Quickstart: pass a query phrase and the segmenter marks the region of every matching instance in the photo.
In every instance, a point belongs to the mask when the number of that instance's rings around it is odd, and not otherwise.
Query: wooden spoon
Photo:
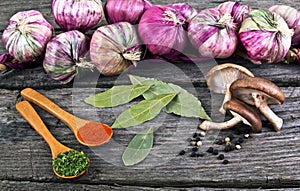
[[[35,104],[52,114],[58,118],[70,128],[73,132],[78,141],[82,144],[88,146],[98,146],[103,144],[109,141],[113,134],[112,128],[105,124],[98,122],[89,121],[81,119],[69,113],[62,109],[57,105],[47,98],[38,92],[30,88],[27,88],[21,91],[21,95],[27,100]]]
[[[16,108],[19,112],[29,123],[44,139],[50,147],[52,155],[52,159],[54,159],[61,153],[69,151],[74,149],[69,148],[57,141],[45,125],[35,110],[32,106],[28,101],[23,101],[16,104]],[[57,173],[53,167],[53,169],[54,173],[59,177],[69,179],[78,177],[82,175],[86,172],[86,170],[74,176],[64,176]]]

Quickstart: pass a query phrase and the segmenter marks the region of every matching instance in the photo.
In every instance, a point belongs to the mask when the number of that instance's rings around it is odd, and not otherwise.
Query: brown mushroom
[[[224,103],[231,99],[229,88],[232,83],[238,79],[244,78],[247,77],[254,77],[254,76],[249,70],[242,66],[236,64],[228,63],[224,63],[226,64],[221,64],[214,67],[207,73],[206,78],[207,84],[209,89],[214,92],[217,93],[221,94],[225,94],[223,102],[221,107],[219,111],[223,114],[225,114],[225,111],[223,107]]]
[[[255,105],[259,111],[263,114],[266,119],[270,121],[276,131],[278,131],[282,128],[283,120],[276,115],[269,107],[268,105],[272,105],[283,104],[285,100],[285,96],[281,89],[276,85],[270,81],[266,79],[257,77],[247,78],[240,79],[232,83],[230,87],[231,95],[251,105]]]
[[[260,118],[258,114],[251,107],[244,103],[238,100],[228,100],[224,105],[224,109],[233,116],[233,118],[227,121],[221,123],[217,123],[210,121],[207,120],[201,123],[199,127],[204,130],[215,129],[223,130],[226,129],[233,127],[239,123],[242,122],[245,124],[250,126],[254,132],[260,132],[262,128],[262,123]]]

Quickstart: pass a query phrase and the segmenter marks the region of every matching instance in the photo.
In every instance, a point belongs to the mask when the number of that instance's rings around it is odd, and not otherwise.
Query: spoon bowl
[[[82,119],[75,116],[69,113],[61,108],[49,99],[43,95],[36,91],[30,88],[27,88],[21,91],[21,95],[27,100],[37,105],[61,120],[64,123],[72,130],[75,136],[80,143],[87,146],[98,146],[103,144],[109,141],[113,134],[112,128],[105,124],[99,122],[95,122]]]
[[[48,129],[44,123],[30,103],[27,101],[23,101],[16,104],[16,108],[20,114],[24,117],[35,130],[42,136],[49,146],[52,154],[52,159],[56,159],[59,154],[70,151],[70,150],[74,150],[62,144],[57,140],[55,138]],[[82,175],[87,171],[85,170],[84,170],[80,173],[76,175],[72,176],[64,176],[56,172],[54,168],[53,169],[54,172],[58,177],[68,179],[76,178]],[[88,158],[88,162],[89,164],[89,160]],[[53,166],[53,161],[52,164]]]

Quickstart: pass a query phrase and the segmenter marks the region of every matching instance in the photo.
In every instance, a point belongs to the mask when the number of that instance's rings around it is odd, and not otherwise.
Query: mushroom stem
[[[219,110],[222,114],[226,114],[226,110],[224,109],[224,105],[227,101],[231,100],[231,94],[229,86],[230,87],[229,85],[226,89],[225,95],[223,101],[223,102]]]
[[[283,123],[283,120],[279,117],[271,110],[266,101],[264,98],[266,98],[262,95],[257,93],[252,93],[252,96],[254,100],[254,104],[267,120],[271,121],[270,122],[273,126],[275,130],[276,131],[280,131],[282,127]]]
[[[238,116],[234,116],[233,118],[227,121],[220,123],[218,123],[210,121],[205,120],[205,121],[201,123],[199,127],[203,130],[217,129],[221,130],[228,129],[236,125],[242,121],[242,119]]]

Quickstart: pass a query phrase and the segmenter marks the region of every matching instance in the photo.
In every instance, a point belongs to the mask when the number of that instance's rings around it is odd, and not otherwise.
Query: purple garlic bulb
[[[239,31],[239,36],[240,40],[247,52],[247,55],[254,61],[270,63],[275,63],[283,61],[287,53],[291,46],[291,41],[293,33],[293,30],[289,29],[288,25],[282,17],[275,13],[269,11],[263,10],[254,10],[249,13],[248,17],[244,20]]]
[[[62,30],[67,31],[74,30],[78,30],[82,32],[86,32],[94,27],[100,22],[104,15],[102,4],[101,0],[53,0],[52,5],[52,10],[55,20],[55,22],[59,25]]]
[[[118,22],[128,22],[132,24],[137,24],[140,18],[145,11],[153,5],[148,1],[146,0],[107,0],[106,4],[105,5],[105,13],[107,22],[110,24]]]
[[[235,51],[238,44],[237,25],[234,21],[233,17],[229,14],[223,14],[217,9],[210,8],[212,9],[206,9],[199,12],[191,21],[188,28],[188,36],[193,46],[199,51],[200,55],[204,57],[223,58],[227,58],[231,56]]]
[[[138,26],[138,29],[140,37],[152,54],[157,55],[175,55],[183,51],[187,43],[186,27],[189,21],[195,16],[197,11],[192,8],[191,6],[186,3],[181,3],[177,4],[171,4],[163,6],[153,6],[144,12]]]
[[[3,31],[2,40],[4,46],[10,55],[11,56],[18,61],[19,64],[21,65],[26,62],[33,62],[37,60],[43,56],[47,42],[51,39],[53,33],[53,29],[51,25],[46,20],[42,14],[39,11],[32,10],[28,11],[22,11],[17,13],[10,18],[7,28]]]
[[[141,47],[139,44],[138,36],[135,27],[131,24],[127,22],[119,22],[116,23],[99,27],[94,33],[91,40],[90,49],[90,55],[92,62],[101,74],[109,76],[112,75],[117,75],[127,70],[131,67],[136,65],[138,61],[140,61],[142,53]]]
[[[47,45],[46,51],[45,58],[43,62],[43,66],[46,72],[52,79],[60,81],[64,83],[70,82],[76,75],[78,71],[78,67],[92,69],[93,65],[86,60],[89,49],[90,38],[85,35],[77,30],[72,31],[64,32],[51,39]]]

